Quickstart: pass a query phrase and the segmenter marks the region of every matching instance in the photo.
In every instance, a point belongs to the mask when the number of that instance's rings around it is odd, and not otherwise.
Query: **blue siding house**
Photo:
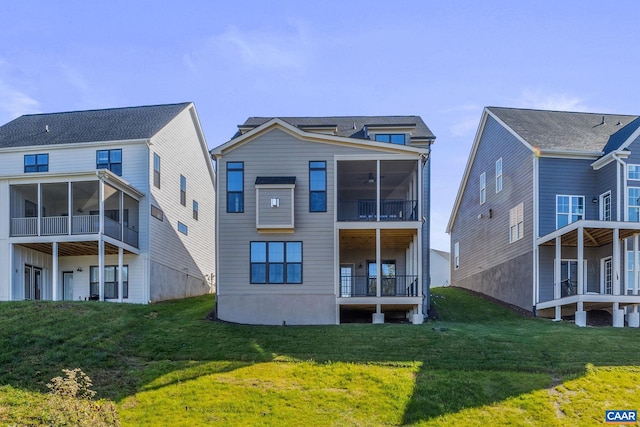
[[[640,282],[640,116],[485,107],[447,228],[451,238],[451,285],[467,288],[532,311],[536,315],[560,319],[564,316],[574,316],[577,326],[587,325],[587,311],[604,309],[612,314],[613,326],[639,327]]]

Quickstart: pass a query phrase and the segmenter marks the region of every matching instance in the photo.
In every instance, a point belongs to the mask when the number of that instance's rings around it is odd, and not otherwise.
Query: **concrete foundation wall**
[[[219,295],[218,300],[218,317],[222,320],[239,323],[250,324],[281,325],[285,322],[290,325],[337,324],[337,307],[334,295]]]
[[[151,261],[150,266],[151,302],[183,298],[207,294],[212,292],[212,288],[209,283],[198,276],[190,274],[188,270],[179,270],[164,265],[157,262]]]
[[[533,301],[532,277],[533,273],[533,254],[530,252],[491,268],[481,271],[467,278],[455,281],[452,285],[468,289],[485,294],[500,300],[532,311]]]

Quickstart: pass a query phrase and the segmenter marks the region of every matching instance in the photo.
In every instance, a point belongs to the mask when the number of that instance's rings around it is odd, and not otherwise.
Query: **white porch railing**
[[[72,234],[95,234],[99,232],[99,215],[82,215],[78,216],[72,216]]]
[[[68,216],[52,216],[50,217],[43,217],[41,220],[41,235],[61,235],[68,234]]]
[[[37,217],[31,217],[29,218],[11,218],[11,228],[10,232],[12,236],[20,237],[21,236],[37,236]]]

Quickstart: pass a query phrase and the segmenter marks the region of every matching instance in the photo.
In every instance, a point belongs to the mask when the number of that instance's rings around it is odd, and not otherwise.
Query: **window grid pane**
[[[277,241],[275,242],[250,242],[250,283],[255,284],[302,284],[302,242],[287,242]]]
[[[244,199],[243,195],[244,187],[244,166],[243,162],[227,162],[227,172],[226,176],[227,180],[227,213],[244,213]]]

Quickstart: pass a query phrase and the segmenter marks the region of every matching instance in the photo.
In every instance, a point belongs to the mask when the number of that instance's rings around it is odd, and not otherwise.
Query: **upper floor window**
[[[636,222],[640,221],[640,187],[628,187],[628,197],[627,201],[628,211],[628,221]]]
[[[178,231],[185,235],[188,235],[188,226],[183,223],[179,221],[178,222],[178,226],[177,224]]]
[[[97,150],[97,164],[96,169],[107,169],[119,176],[123,175],[122,174],[122,149],[113,149],[109,150]]]
[[[523,207],[523,203],[521,203],[510,210],[510,230],[509,234],[510,238],[510,243],[514,242],[521,239],[524,234]]]
[[[640,165],[636,164],[630,164],[628,165],[627,166],[627,178],[630,180],[640,180]]]
[[[37,172],[48,172],[49,160],[49,154],[30,154],[24,156],[24,173]]]
[[[612,219],[611,210],[611,192],[607,192],[600,196],[600,220],[606,221],[610,221]]]
[[[198,216],[199,211],[198,202],[194,200],[193,201],[193,218],[194,220],[198,220]]]
[[[499,193],[502,189],[502,182],[503,184],[502,175],[502,158],[501,158],[496,161],[496,166],[495,185],[495,189],[496,193]]]
[[[309,177],[310,185],[309,183],[310,195],[309,207],[310,212],[326,212],[327,208],[326,181],[326,161],[311,161],[309,164]]]
[[[160,156],[156,153],[154,153],[154,157],[153,178],[153,183],[155,187],[160,188]]]
[[[459,268],[460,264],[460,259],[459,242],[455,242],[454,247],[454,268],[457,269]]]
[[[402,145],[405,145],[405,134],[376,134],[375,136],[375,140],[379,142],[385,142]]]
[[[250,283],[257,284],[298,284],[302,283],[302,242],[273,242],[255,241],[250,243]]]
[[[180,175],[180,203],[184,206],[186,206],[186,193],[187,183],[186,179],[187,178],[182,175]]]
[[[480,204],[482,204],[486,202],[486,173],[483,172],[480,176]]]
[[[244,183],[244,166],[243,162],[227,162],[227,212],[232,213],[240,213],[244,212],[244,201],[243,197]]]
[[[557,220],[556,228],[561,228],[573,222],[584,219],[584,196],[560,195],[556,195],[556,216]]]

